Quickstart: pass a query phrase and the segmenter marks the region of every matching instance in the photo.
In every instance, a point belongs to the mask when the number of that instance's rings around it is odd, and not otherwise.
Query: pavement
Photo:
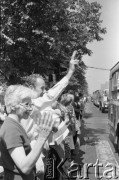
[[[76,175],[77,176],[77,180],[82,179],[88,179],[93,180],[100,179],[104,180],[108,179],[113,180],[115,179],[119,180],[119,158],[118,154],[115,153],[115,151],[114,147],[109,138],[108,116],[108,113],[101,113],[98,108],[93,105],[91,101],[86,104],[85,111],[84,122],[84,126],[82,126],[81,146],[77,156],[76,155],[75,160],[74,162],[80,165],[81,169],[79,173],[75,174],[72,179],[76,179]]]

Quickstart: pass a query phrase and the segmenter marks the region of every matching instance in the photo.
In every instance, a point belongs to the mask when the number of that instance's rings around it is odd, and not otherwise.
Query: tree
[[[106,32],[105,28],[101,28],[100,11],[101,7],[97,2],[91,3],[84,0],[51,0],[53,1],[47,0],[30,0],[1,0],[1,38],[0,36],[1,44],[1,53],[0,72],[5,78],[9,83],[16,83],[20,81],[21,77],[28,75],[32,73],[39,73],[43,75],[43,76],[48,75],[54,71],[57,75],[57,79],[61,79],[59,78],[67,72],[61,69],[67,69],[70,58],[73,50],[78,50],[78,54],[77,56],[80,60],[80,65],[82,69],[78,68],[77,69],[72,81],[72,87],[74,87],[74,82],[79,86],[87,86],[85,76],[85,72],[86,66],[81,60],[83,55],[87,54],[91,55],[91,51],[86,47],[87,43],[91,42],[94,40],[100,41],[102,39],[100,35]]]

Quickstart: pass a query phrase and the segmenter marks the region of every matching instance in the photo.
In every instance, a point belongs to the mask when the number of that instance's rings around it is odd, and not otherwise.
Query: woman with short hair
[[[39,121],[37,132],[38,130],[40,132],[36,142],[34,146],[31,151],[30,141],[27,135],[25,130],[22,126],[21,123],[21,119],[23,118],[27,120],[32,110],[31,98],[35,98],[35,96],[34,92],[30,89],[20,85],[15,85],[13,86],[9,86],[6,92],[5,97],[5,104],[8,115],[5,120],[1,128],[0,133],[0,149],[1,153],[2,165],[4,169],[4,180],[34,180],[36,176],[35,169],[35,165],[42,151],[44,145],[50,134],[51,133],[54,122],[52,119],[52,115],[51,112],[45,113],[41,116],[41,121]]]

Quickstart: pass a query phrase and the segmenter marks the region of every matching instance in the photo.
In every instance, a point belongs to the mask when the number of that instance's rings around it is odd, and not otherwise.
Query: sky
[[[103,41],[98,41],[100,42],[95,41],[89,44],[88,45],[87,47],[93,51],[93,54],[90,56],[84,56],[82,60],[84,61],[87,66],[95,67],[98,68],[111,69],[119,60],[119,0],[87,0],[90,2],[97,1],[102,7],[100,11],[102,13],[100,19],[103,20],[102,26],[100,27],[106,27],[107,33],[104,35],[102,35],[100,36],[104,38]],[[92,92],[101,88],[101,84],[103,84],[107,81],[109,81],[109,73],[110,71],[88,68],[86,72],[86,79],[88,83],[88,85],[89,93],[93,93]]]

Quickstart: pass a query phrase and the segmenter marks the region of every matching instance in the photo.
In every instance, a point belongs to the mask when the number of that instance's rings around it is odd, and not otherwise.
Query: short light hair
[[[4,100],[5,102],[6,110],[8,114],[11,113],[12,109],[12,107],[14,107],[20,103],[21,103],[24,98],[29,98],[33,99],[36,98],[36,93],[32,90],[31,89],[21,85],[12,85],[8,87],[5,94]]]
[[[25,82],[25,84],[26,86],[35,88],[37,80],[37,79],[41,78],[40,79],[44,80],[43,76],[42,76],[39,74],[31,74],[31,75],[24,78]]]
[[[73,100],[73,96],[67,93],[65,95],[64,93],[61,97],[61,102],[60,100],[61,104],[63,104],[65,106],[67,106],[71,104]]]

